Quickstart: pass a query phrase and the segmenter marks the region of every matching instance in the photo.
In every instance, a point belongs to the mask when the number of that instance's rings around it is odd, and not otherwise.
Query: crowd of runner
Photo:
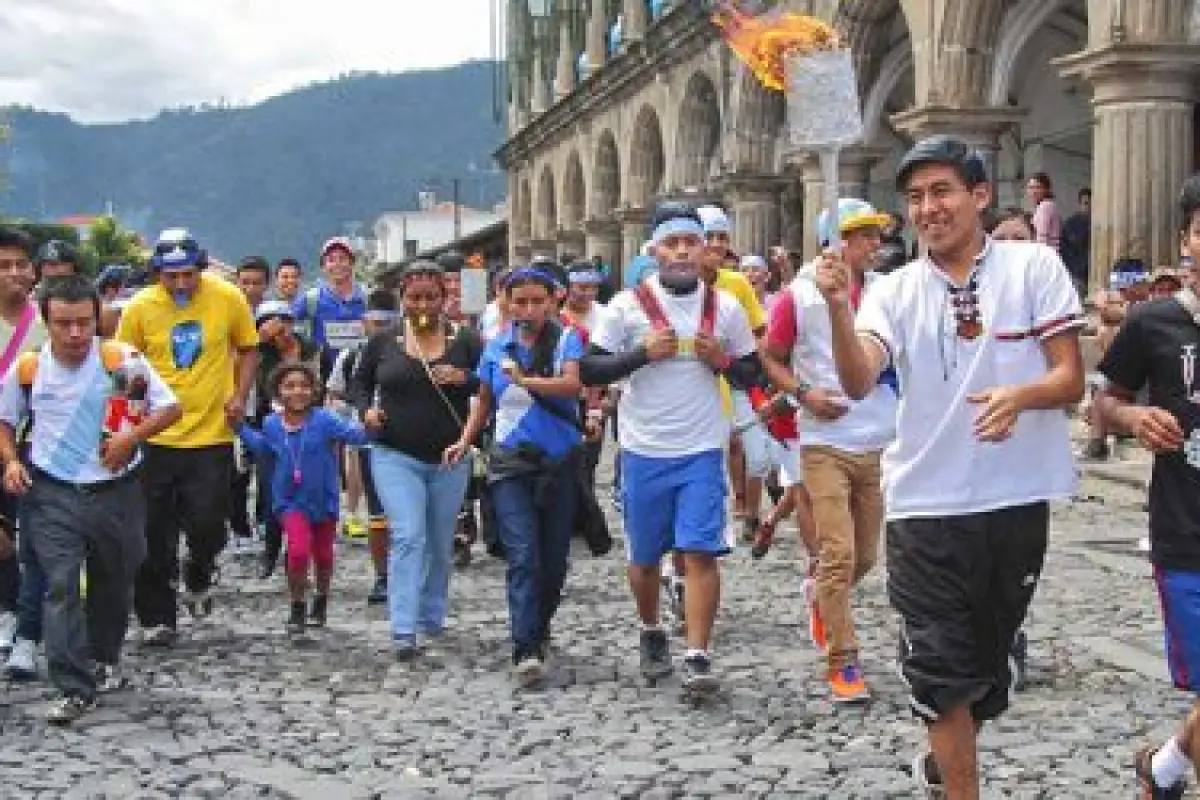
[[[575,535],[596,555],[612,547],[594,484],[607,432],[617,441],[613,500],[621,511],[642,674],[653,683],[679,668],[687,695],[700,700],[720,686],[712,639],[721,597],[720,559],[743,539],[756,559],[767,555],[780,524],[793,517],[806,561],[802,579],[812,642],[823,654],[831,699],[854,704],[870,698],[855,632],[851,590],[875,565],[885,528],[889,597],[901,620],[898,658],[914,712],[928,727],[928,747],[914,762],[913,775],[929,796],[978,797],[976,735],[1005,710],[1024,673],[1024,619],[1043,567],[1052,502],[1072,497],[1077,479],[1066,414],[1085,394],[1080,332],[1086,321],[1077,289],[1059,257],[1019,214],[988,219],[992,191],[982,158],[959,139],[938,136],[916,144],[898,168],[897,187],[924,252],[908,264],[877,271],[893,220],[861,200],[843,199],[817,226],[823,254],[784,282],[777,253],[734,255],[729,217],[719,207],[664,203],[654,211],[644,252],[626,267],[622,292],[595,260],[543,260],[492,271],[492,304],[477,318],[461,313],[459,254],[408,264],[395,291],[357,284],[351,242],[332,238],[320,250],[321,280],[305,290],[300,263],[249,257],[226,279],[186,229],[163,231],[143,275],[111,267],[89,280],[68,244],[53,242],[39,249],[19,230],[0,227],[0,447],[4,486],[0,541],[0,639],[12,679],[33,679],[40,647],[58,697],[47,713],[51,723],[68,724],[93,708],[99,694],[126,686],[119,664],[131,612],[143,647],[172,647],[182,608],[197,620],[212,614],[218,558],[224,549],[261,552],[260,578],[286,569],[289,635],[327,624],[337,533],[366,537],[376,580],[366,601],[386,606],[396,659],[425,659],[446,632],[452,571],[469,559],[479,533],[490,555],[504,559],[514,677],[529,688],[543,679]],[[1200,387],[1195,384],[1200,307],[1188,276],[1157,299],[1127,304],[1109,336],[1089,416],[1095,431],[1132,434],[1157,455],[1150,501],[1150,548],[1167,626],[1168,658],[1176,685],[1195,692],[1200,666]],[[1140,751],[1135,766],[1143,798],[1177,798],[1200,751],[1197,711],[1165,746]],[[1191,179],[1182,197],[1182,253],[1200,253],[1200,178]],[[682,659],[671,658],[674,633],[682,638]]]

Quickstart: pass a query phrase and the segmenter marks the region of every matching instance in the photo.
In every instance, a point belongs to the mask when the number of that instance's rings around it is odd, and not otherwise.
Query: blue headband
[[[543,285],[553,291],[559,287],[558,281],[551,275],[547,272],[541,269],[530,267],[524,267],[512,271],[507,277],[504,282],[504,288],[510,288],[515,282],[533,281]]]
[[[705,235],[704,228],[697,220],[687,217],[673,217],[662,222],[654,229],[651,239],[656,245],[670,236],[694,236],[699,239],[703,240]]]
[[[572,284],[598,284],[603,283],[604,279],[600,272],[596,270],[579,270],[568,273],[568,281]]]

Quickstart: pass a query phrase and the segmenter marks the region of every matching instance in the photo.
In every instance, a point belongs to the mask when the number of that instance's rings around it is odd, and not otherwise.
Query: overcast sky
[[[0,105],[15,103],[69,113],[80,121],[109,121],[151,116],[163,108],[217,101],[224,98],[231,103],[255,102],[314,80],[329,78],[348,71],[401,71],[444,66],[490,56],[490,0],[0,0]]]

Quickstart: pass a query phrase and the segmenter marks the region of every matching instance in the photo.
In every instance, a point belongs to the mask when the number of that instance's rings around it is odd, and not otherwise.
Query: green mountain
[[[230,263],[251,252],[274,259],[297,255],[309,269],[324,237],[345,233],[347,222],[360,222],[366,235],[380,213],[415,208],[417,192],[429,188],[448,201],[454,178],[460,179],[462,203],[491,205],[503,198],[504,180],[489,157],[503,137],[503,126],[493,118],[494,62],[474,62],[447,69],[390,75],[356,74],[302,88],[250,107],[169,110],[149,120],[83,126],[65,115],[12,106],[2,113],[11,135],[0,147],[0,214],[47,221],[71,215],[102,213],[110,203],[120,221],[151,238],[163,227],[188,226],[214,255]]]

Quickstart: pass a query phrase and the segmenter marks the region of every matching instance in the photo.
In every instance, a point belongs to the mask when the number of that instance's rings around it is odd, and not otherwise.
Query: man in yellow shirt
[[[716,206],[706,206],[698,209],[705,228],[706,248],[702,257],[701,276],[709,284],[732,295],[745,310],[755,337],[761,339],[766,329],[766,315],[750,282],[741,272],[723,266],[731,251],[731,223],[726,213]],[[737,435],[731,437],[728,455],[728,466],[735,497],[734,517],[745,521],[744,537],[749,541],[758,527],[764,476],[767,466],[765,456],[767,452],[766,431],[760,427],[751,427],[741,434],[742,442]],[[722,380],[721,389],[726,413],[739,426],[750,419],[752,412],[746,392],[731,393],[727,383]],[[755,441],[755,437],[761,437],[762,441]]]
[[[146,443],[143,474],[147,505],[147,556],[135,584],[135,608],[146,645],[170,646],[176,639],[176,599],[172,581],[176,572],[179,530],[186,534],[189,552],[184,575],[185,601],[194,617],[211,613],[210,589],[216,559],[225,544],[233,452],[233,426],[242,420],[256,371],[258,335],[247,302],[236,286],[203,271],[208,257],[186,230],[167,230],[158,238],[151,264],[158,280],[132,297],[122,314],[116,338],[140,350],[179,400],[183,418]]]

